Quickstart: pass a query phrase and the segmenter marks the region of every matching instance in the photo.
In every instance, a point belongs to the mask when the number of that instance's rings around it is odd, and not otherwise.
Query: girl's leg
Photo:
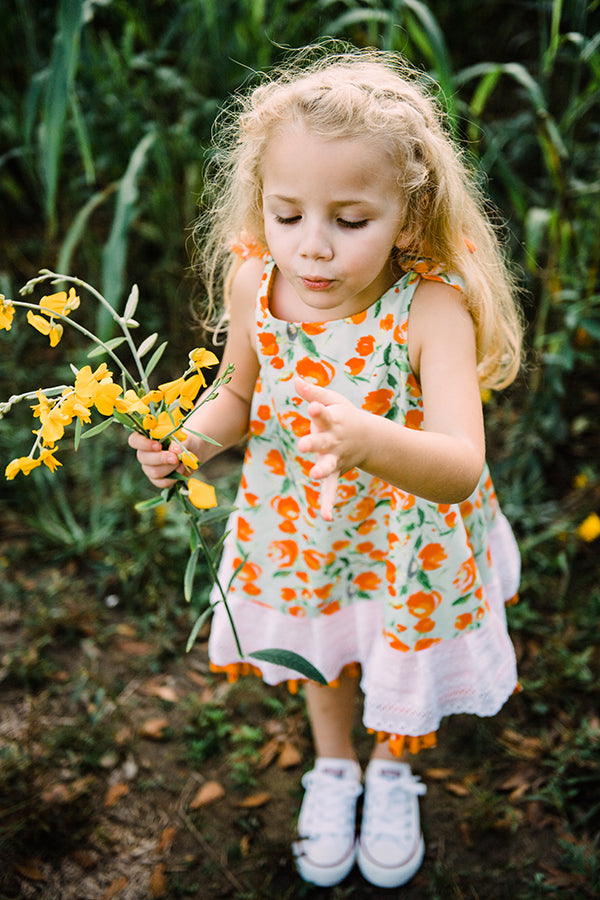
[[[359,678],[342,673],[339,680],[339,685],[335,687],[325,687],[312,682],[307,683],[305,690],[307,706],[317,758],[322,757],[357,760],[356,754],[352,744],[351,736],[355,710],[355,703]]]
[[[351,736],[358,679],[343,674],[337,687],[324,687],[310,682],[306,687],[306,698],[316,754],[315,768],[304,775],[302,781],[305,792],[298,820],[298,840],[292,844],[298,870],[304,880],[322,886],[331,886],[341,881],[353,868],[356,852],[356,804],[361,791],[361,773],[352,744]]]

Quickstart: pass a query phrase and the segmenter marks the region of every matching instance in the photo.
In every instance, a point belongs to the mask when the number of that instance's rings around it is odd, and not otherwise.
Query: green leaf
[[[156,349],[148,363],[145,369],[145,374],[147,378],[154,369],[161,358],[168,344],[166,340]]]
[[[82,423],[80,419],[76,417],[75,425],[74,448],[76,451],[78,450],[82,434]]]
[[[82,432],[81,437],[82,440],[96,435],[102,432],[109,427],[112,423],[112,417],[106,420],[101,422],[97,425],[87,430]]]
[[[154,346],[158,337],[158,333],[154,332],[145,339],[138,348],[138,355],[140,359]]]
[[[163,504],[164,502],[162,495],[159,495],[137,503],[136,503],[134,507],[137,511],[144,511],[150,509],[155,508]]]
[[[199,547],[195,547],[197,548],[191,553],[187,563],[184,578],[184,596],[186,601],[189,602],[191,598],[196,569],[199,553]]]
[[[56,204],[59,164],[63,148],[65,125],[70,96],[79,59],[80,37],[83,24],[83,0],[62,0],[58,8],[57,17],[57,29],[54,37],[49,68],[45,84],[40,128],[41,150],[41,165],[45,191],[45,208],[47,219],[52,230],[56,223]]]
[[[113,350],[122,344],[127,339],[124,337],[115,337],[115,338],[105,341],[102,346],[99,345],[91,349],[87,354],[87,358],[93,358],[101,355],[106,352],[107,349]]]
[[[188,639],[186,646],[186,652],[189,652],[192,648],[195,642],[199,632],[204,623],[213,612],[213,606],[208,606],[200,615],[195,622]]]
[[[116,309],[123,291],[129,230],[131,224],[137,214],[139,193],[138,180],[141,172],[146,163],[148,153],[157,135],[151,131],[142,138],[132,153],[125,172],[119,186],[114,217],[109,238],[102,251],[102,293],[110,304]],[[103,336],[109,326],[106,310],[102,309],[98,313],[97,334]]]
[[[328,683],[320,671],[302,656],[292,651],[274,648],[272,649],[265,649],[248,654],[250,657],[294,670],[303,676],[322,685],[326,686]]]

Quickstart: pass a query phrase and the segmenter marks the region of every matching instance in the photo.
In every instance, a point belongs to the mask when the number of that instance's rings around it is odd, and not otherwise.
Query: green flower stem
[[[201,533],[201,530],[193,514],[190,510],[190,505],[179,491],[178,494],[190,519],[192,528],[197,539],[203,551],[209,570],[212,581],[216,585],[220,595],[230,622],[237,650],[241,659],[244,656],[231,612],[212,556]]]
[[[116,311],[101,293],[90,284],[74,276],[67,276],[47,270],[42,270],[42,275],[27,282],[23,291],[30,290],[30,288],[47,280],[54,282],[66,282],[85,289],[108,311],[114,322],[118,324],[123,333],[133,357],[136,366],[145,392],[149,393],[149,387],[145,371],[126,321]],[[86,330],[82,331],[98,345],[104,348],[119,365],[124,374],[128,377],[133,387],[137,386],[133,378],[127,371],[115,354],[111,352],[101,340]],[[68,320],[75,325],[74,321]]]
[[[37,399],[38,390],[17,395],[13,395],[6,401],[0,403],[0,419],[6,415],[15,404],[24,401]],[[38,389],[47,397],[60,396],[64,390],[68,390],[72,389],[72,385],[61,385],[52,387]]]
[[[51,318],[57,320],[68,323],[68,324],[91,340],[95,344],[101,347],[112,359],[118,366],[122,375],[127,379],[134,390],[138,387],[135,380],[130,374],[127,369],[117,355],[103,342],[87,329],[69,316],[58,313],[52,313]],[[13,305],[33,310],[47,317],[49,313],[37,304],[28,303],[23,301],[12,301]]]

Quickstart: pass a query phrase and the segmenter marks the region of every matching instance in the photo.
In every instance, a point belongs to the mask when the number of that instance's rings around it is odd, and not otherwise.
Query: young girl
[[[331,685],[306,684],[306,698],[316,751],[315,768],[307,774],[294,851],[300,876],[321,886],[334,885],[348,874],[356,859],[364,876],[375,885],[394,888],[414,876],[424,856],[417,797],[426,790],[400,755],[433,745],[441,717],[454,713],[495,714],[517,687],[515,655],[505,627],[504,602],[517,593],[519,557],[510,528],[499,509],[485,461],[480,387],[501,387],[513,381],[519,365],[520,329],[510,277],[478,194],[432,98],[397,57],[373,51],[352,51],[300,61],[240,98],[229,120],[219,122],[212,207],[205,219],[203,255],[211,299],[217,296],[220,275],[226,288],[228,335],[222,362],[235,364],[233,378],[214,401],[198,409],[187,426],[229,447],[249,436],[243,472],[221,566],[221,583],[226,585],[237,568],[227,597],[245,653],[275,646],[298,652],[319,668]],[[355,836],[356,803],[363,787],[351,735],[359,672],[364,699],[364,725],[378,736],[367,772],[360,837]],[[159,488],[169,485],[180,452],[134,434],[129,439],[148,478]],[[216,606],[209,651],[214,668],[240,674],[256,667],[240,662],[223,604]],[[269,685],[298,676],[285,668],[265,662],[259,672]],[[190,432],[186,444],[203,463],[218,451]]]

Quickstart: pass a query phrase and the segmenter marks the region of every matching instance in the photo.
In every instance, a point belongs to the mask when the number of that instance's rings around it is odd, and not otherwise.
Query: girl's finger
[[[338,483],[338,472],[334,473],[326,477],[323,482],[321,489],[320,510],[322,518],[326,521],[333,521],[333,509],[335,501]]]

